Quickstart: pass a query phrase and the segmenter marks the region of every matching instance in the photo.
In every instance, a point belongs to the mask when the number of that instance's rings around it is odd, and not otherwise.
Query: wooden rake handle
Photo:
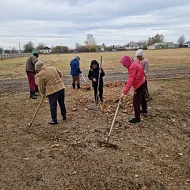
[[[42,97],[36,110],[30,123],[29,122],[29,127],[31,127],[33,123],[34,119],[35,119],[41,104],[44,98],[45,97]]]
[[[121,99],[119,99],[119,100],[116,111],[115,110],[115,114],[111,125],[110,128],[107,138],[107,144],[110,138],[111,133],[116,119],[116,117],[118,113],[121,101]]]

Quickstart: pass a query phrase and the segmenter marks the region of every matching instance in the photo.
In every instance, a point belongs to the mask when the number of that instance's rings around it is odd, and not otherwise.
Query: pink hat
[[[128,68],[129,68],[130,64],[132,63],[132,59],[128,56],[123,56],[120,61],[123,65],[124,66]]]

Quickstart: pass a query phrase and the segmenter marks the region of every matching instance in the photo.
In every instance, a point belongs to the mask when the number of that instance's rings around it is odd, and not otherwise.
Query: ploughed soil
[[[26,78],[1,78],[0,81],[0,97],[5,96],[12,94],[17,94],[20,92],[24,92],[28,91],[28,83]],[[181,67],[183,68],[166,68],[164,69],[162,68],[154,70],[150,71],[147,76],[149,80],[153,79],[168,78],[175,78],[190,77],[190,68],[185,68]],[[106,70],[106,76],[105,74],[104,81],[106,82],[110,82],[110,81],[114,82],[121,81],[126,81],[127,79],[127,72],[125,68],[124,68],[123,72],[107,72]],[[71,76],[67,74],[68,75],[64,75],[63,80],[65,85],[71,85],[72,81],[72,77]],[[81,79],[81,83],[85,84],[84,83],[82,77],[80,77]],[[88,82],[86,73],[84,75],[85,77]],[[84,72],[87,73],[87,72],[88,71]]]
[[[190,190],[190,116],[189,112],[190,108],[190,78],[180,78],[182,79],[153,80],[149,81],[149,88],[152,99],[148,104],[148,117],[141,116],[142,123],[135,125],[131,125],[126,122],[133,116],[132,99],[132,90],[121,104],[111,136],[110,142],[118,145],[118,148],[99,146],[98,141],[105,139],[113,118],[118,102],[118,97],[122,89],[123,82],[118,82],[106,83],[104,90],[105,103],[99,105],[99,111],[91,110],[87,109],[96,107],[93,101],[93,90],[87,91],[84,87],[79,90],[66,89],[67,121],[62,121],[59,108],[58,111],[59,124],[55,126],[51,126],[46,123],[50,120],[49,104],[47,98],[43,101],[36,118],[31,128],[28,126],[39,103],[40,97],[36,100],[30,100],[27,93],[19,93],[25,91],[20,88],[16,88],[18,93],[14,94],[10,91],[5,90],[1,91],[4,95],[0,100],[0,190],[7,190],[96,190]],[[5,89],[6,84],[1,88]]]

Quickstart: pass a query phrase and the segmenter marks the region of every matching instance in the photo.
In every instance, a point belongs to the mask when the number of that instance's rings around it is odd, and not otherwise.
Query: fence
[[[11,54],[0,54],[0,60],[5,59],[15,58],[20,57],[26,57],[31,55],[31,53],[25,53],[17,54],[19,53],[15,53]]]

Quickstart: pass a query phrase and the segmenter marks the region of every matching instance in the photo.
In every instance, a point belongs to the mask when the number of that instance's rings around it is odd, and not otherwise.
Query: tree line
[[[77,42],[76,41],[75,48],[76,49],[70,49],[69,47],[60,45],[55,46],[51,47],[52,51],[52,53],[62,53],[81,52],[92,52],[101,51],[101,50],[100,46],[98,46],[94,36],[92,34],[88,34],[85,41],[83,45],[82,45]],[[144,40],[137,42],[143,49],[147,49],[147,46],[149,46],[159,42],[164,42],[164,35],[162,34],[156,34],[155,36],[151,37],[150,37],[146,40]],[[34,42],[30,41],[25,44],[24,44],[22,52],[29,53],[35,51],[39,52],[39,51],[44,49],[45,48],[45,44],[43,43],[39,43],[36,48],[33,43]],[[183,45],[186,39],[185,39],[184,35],[183,35],[178,38],[177,42],[179,46],[179,47],[183,47]],[[17,53],[19,52],[14,46],[13,48],[8,50],[6,49],[5,48],[4,53]],[[114,45],[110,46],[106,46],[104,43],[102,45],[105,51],[112,51],[112,50],[114,47]],[[4,52],[3,51],[2,47],[1,49],[0,47],[0,53]]]

